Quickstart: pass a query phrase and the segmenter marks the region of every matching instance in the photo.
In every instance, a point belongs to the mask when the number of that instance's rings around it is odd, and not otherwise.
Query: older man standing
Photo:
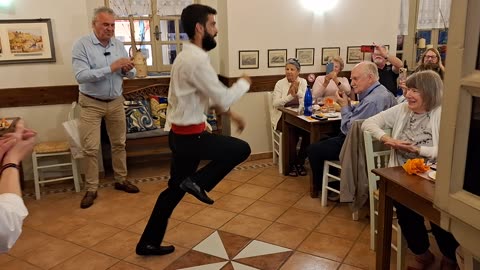
[[[79,39],[74,45],[72,53],[72,62],[76,80],[79,84],[79,103],[81,107],[80,120],[80,134],[83,145],[85,168],[86,187],[87,191],[81,202],[81,208],[87,208],[91,206],[96,198],[99,181],[98,174],[98,153],[100,142],[100,126],[102,117],[105,121],[107,130],[110,140],[112,151],[112,159],[115,183],[115,189],[122,190],[129,193],[136,193],[140,191],[137,187],[126,180],[127,173],[125,143],[126,139],[126,123],[122,92],[123,77],[133,78],[135,74],[133,61],[129,58],[122,42],[114,38],[115,22],[115,15],[112,9],[105,7],[100,7],[94,11],[92,23],[93,32]]]
[[[401,60],[395,56],[389,54],[385,46],[381,45],[374,45],[375,47],[374,51],[372,55],[372,60],[376,65],[378,69],[379,77],[379,82],[383,85],[395,96],[397,96],[398,89],[397,84],[397,79],[399,75],[400,68],[402,68],[403,64]],[[387,64],[388,61],[391,64]]]
[[[351,85],[355,94],[358,94],[360,102],[356,105],[351,105],[350,101],[345,93],[341,93],[337,92],[337,101],[341,107],[341,113],[342,117],[341,124],[341,133],[335,137],[329,138],[310,145],[308,149],[308,155],[313,174],[313,184],[317,187],[321,187],[322,181],[324,160],[338,160],[341,149],[352,124],[356,120],[368,118],[384,110],[396,105],[396,100],[383,85],[379,83],[379,77],[376,65],[371,62],[361,62],[354,67],[351,73]]]

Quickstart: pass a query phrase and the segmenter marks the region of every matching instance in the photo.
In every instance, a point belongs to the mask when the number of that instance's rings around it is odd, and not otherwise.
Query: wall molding
[[[0,108],[24,107],[33,106],[68,104],[78,99],[78,85],[63,85],[61,86],[45,86],[18,88],[10,88],[0,89]],[[276,75],[256,76],[252,77],[252,85],[249,92],[257,92],[272,91],[277,81],[285,77],[285,75]],[[124,81],[124,90],[138,88],[153,84],[168,84],[170,80],[169,76],[159,78],[147,78],[128,80]],[[230,86],[239,79],[236,77],[225,77],[219,74],[219,78],[225,85]],[[350,78],[350,71],[343,71],[339,76]],[[300,74],[301,77],[306,78],[309,74]],[[324,73],[315,73],[316,76],[326,74]]]

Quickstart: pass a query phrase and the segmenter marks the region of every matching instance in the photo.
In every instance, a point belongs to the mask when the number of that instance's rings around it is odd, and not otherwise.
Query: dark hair
[[[427,70],[432,70],[439,74],[439,75],[443,81],[444,75],[444,74],[438,63],[421,63],[415,70],[415,72]]]
[[[194,39],[196,23],[199,23],[204,26],[205,26],[208,19],[208,15],[213,14],[211,15],[216,15],[217,11],[209,6],[198,4],[192,4],[183,9],[181,16],[181,20],[184,30],[187,34],[190,40]]]

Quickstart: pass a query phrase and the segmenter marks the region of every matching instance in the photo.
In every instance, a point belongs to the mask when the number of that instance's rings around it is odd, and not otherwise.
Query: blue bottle
[[[312,114],[313,109],[312,107],[313,101],[312,94],[310,86],[307,85],[307,87],[304,98],[304,115],[307,116],[311,116]]]

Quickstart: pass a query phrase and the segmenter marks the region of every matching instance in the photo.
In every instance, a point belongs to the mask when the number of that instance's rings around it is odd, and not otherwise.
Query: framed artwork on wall
[[[239,69],[258,69],[259,67],[259,51],[257,50],[241,50],[243,51],[239,51]]]
[[[268,67],[284,67],[286,63],[287,55],[287,49],[269,49],[268,52]]]
[[[353,64],[360,63],[364,58],[364,56],[362,52],[361,51],[361,46],[348,46],[347,49],[347,55],[346,60],[347,64]]]
[[[296,57],[299,61],[302,66],[310,66],[314,65],[314,53],[315,49],[313,48],[297,48],[296,51]]]
[[[322,48],[322,64],[325,65],[327,64],[330,59],[336,56],[340,56],[340,47],[324,47],[326,48]]]
[[[30,63],[47,62],[55,62],[55,51],[52,32],[51,21],[50,19],[24,19],[20,20],[0,20],[0,64]]]

